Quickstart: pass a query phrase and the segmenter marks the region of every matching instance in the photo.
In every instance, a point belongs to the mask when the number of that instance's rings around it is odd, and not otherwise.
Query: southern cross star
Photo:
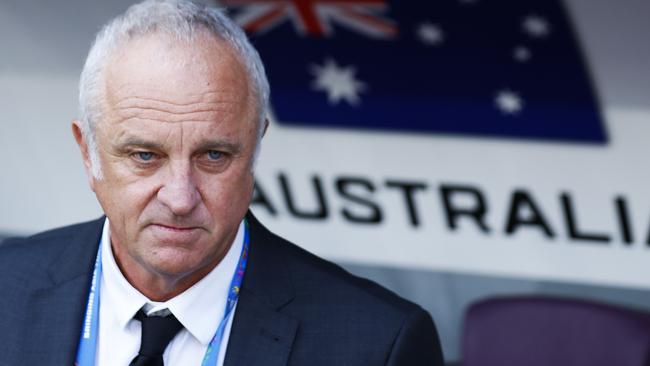
[[[319,91],[323,91],[327,93],[329,103],[335,105],[343,100],[354,106],[358,105],[360,102],[359,94],[367,89],[366,84],[356,79],[356,70],[354,66],[341,67],[332,59],[326,59],[324,66],[313,64],[310,69],[315,78],[312,84],[312,89]]]
[[[502,111],[504,114],[508,114],[515,115],[519,113],[523,110],[524,103],[521,97],[516,93],[510,90],[503,90],[498,93],[495,99],[496,104],[498,109]]]

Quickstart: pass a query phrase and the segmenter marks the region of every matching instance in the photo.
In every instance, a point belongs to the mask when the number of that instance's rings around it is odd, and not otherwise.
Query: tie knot
[[[146,316],[141,309],[136,315],[135,318],[140,321],[142,326],[141,345],[139,355],[153,357],[162,356],[167,345],[182,328],[181,324],[172,313],[166,316]]]

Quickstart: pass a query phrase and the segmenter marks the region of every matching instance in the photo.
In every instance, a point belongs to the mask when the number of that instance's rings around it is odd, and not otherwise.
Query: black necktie
[[[167,316],[163,317],[159,316],[146,316],[141,309],[134,317],[142,323],[141,344],[140,349],[137,356],[131,362],[128,366],[163,366],[163,354],[168,344],[181,329],[182,325],[171,313]]]

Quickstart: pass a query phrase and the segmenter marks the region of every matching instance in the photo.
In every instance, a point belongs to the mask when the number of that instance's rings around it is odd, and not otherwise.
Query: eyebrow
[[[116,144],[116,148],[121,151],[135,147],[149,150],[164,151],[165,147],[164,145],[156,142],[137,137],[129,137],[122,141]],[[234,154],[238,154],[242,149],[241,144],[234,143],[222,140],[207,140],[200,142],[196,150],[198,151],[217,150],[222,150]]]
[[[238,154],[242,149],[241,144],[233,143],[228,141],[220,140],[215,140],[213,141],[207,140],[201,142],[198,146],[197,151],[218,150],[222,150],[228,152],[232,154]]]
[[[134,147],[143,148],[150,150],[163,150],[164,146],[158,143],[135,137],[130,137],[116,144],[116,148],[119,150],[124,150],[130,147]]]

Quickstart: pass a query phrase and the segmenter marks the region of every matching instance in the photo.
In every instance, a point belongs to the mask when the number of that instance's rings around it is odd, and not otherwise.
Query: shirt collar
[[[106,218],[101,239],[102,253],[102,285],[106,292],[107,299],[102,299],[103,304],[109,305],[116,316],[119,325],[124,330],[139,309],[146,305],[145,309],[148,314],[165,308],[169,309],[180,322],[202,345],[207,346],[211,340],[223,318],[231,281],[239,260],[243,245],[244,235],[244,221],[240,223],[235,239],[226,255],[218,265],[204,277],[184,292],[165,302],[154,302],[150,300],[131,285],[121,272],[116,262],[110,244],[110,230],[108,217]]]

